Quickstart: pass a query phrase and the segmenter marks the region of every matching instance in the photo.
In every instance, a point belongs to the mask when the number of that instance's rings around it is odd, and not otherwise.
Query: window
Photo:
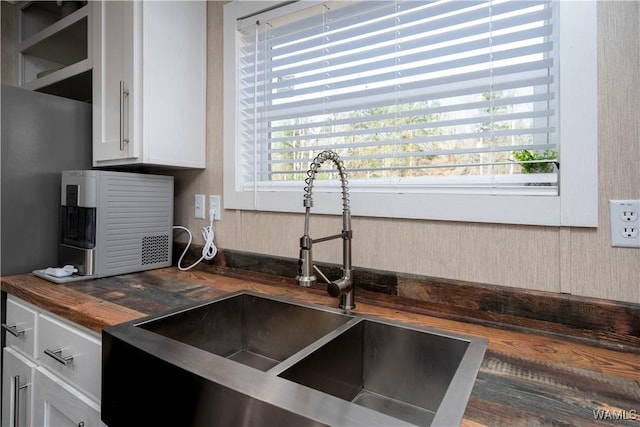
[[[554,225],[596,226],[597,220],[596,149],[595,6],[578,2],[559,3],[543,1],[419,1],[293,2],[265,9],[265,2],[235,2],[225,5],[225,77],[225,136],[225,205],[230,208],[302,212],[302,185],[310,162],[317,153],[328,148],[339,153],[348,170],[353,215]],[[339,189],[336,179],[321,180],[320,174],[315,188],[316,212],[339,212],[340,204],[330,200]]]

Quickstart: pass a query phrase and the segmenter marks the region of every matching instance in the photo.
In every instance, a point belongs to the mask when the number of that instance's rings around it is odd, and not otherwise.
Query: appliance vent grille
[[[157,235],[155,236],[144,236],[142,239],[142,265],[145,265],[163,263],[169,261],[169,235]]]

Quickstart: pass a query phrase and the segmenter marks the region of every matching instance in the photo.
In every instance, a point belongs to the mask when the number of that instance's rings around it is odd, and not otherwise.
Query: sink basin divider
[[[352,316],[354,317],[338,327],[300,350],[268,370],[267,373],[271,375],[278,375],[328,343],[352,328],[355,325],[361,321],[360,316]]]

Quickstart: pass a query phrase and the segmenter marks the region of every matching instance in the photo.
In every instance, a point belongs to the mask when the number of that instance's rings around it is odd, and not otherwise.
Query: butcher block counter
[[[615,351],[557,335],[516,331],[420,314],[403,305],[396,304],[394,298],[368,298],[356,291],[356,312],[489,339],[488,348],[467,407],[462,426],[544,426],[549,425],[596,426],[601,425],[640,426],[640,352]],[[158,313],[200,300],[205,300],[240,290],[245,290],[317,304],[336,307],[337,300],[316,289],[302,288],[249,276],[245,278],[232,277],[201,271],[182,272],[174,267],[150,271],[61,285],[42,280],[30,274],[2,277],[2,291],[98,332],[105,328],[127,321]]]

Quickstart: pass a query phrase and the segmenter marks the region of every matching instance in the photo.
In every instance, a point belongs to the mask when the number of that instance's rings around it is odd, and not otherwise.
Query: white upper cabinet
[[[205,168],[206,132],[206,2],[190,1],[135,2],[125,1],[106,1],[93,4],[93,166],[148,165],[193,168]]]

